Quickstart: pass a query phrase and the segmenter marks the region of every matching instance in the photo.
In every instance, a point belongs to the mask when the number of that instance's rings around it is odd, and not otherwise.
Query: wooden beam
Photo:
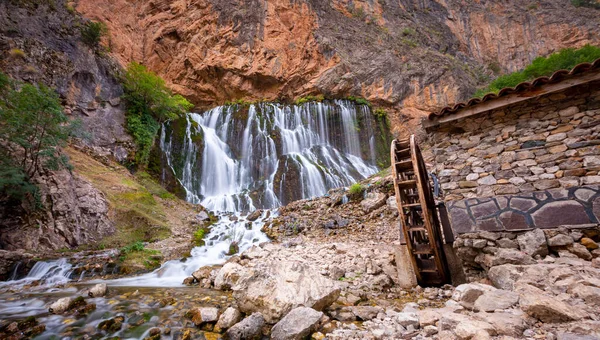
[[[580,76],[575,76],[555,83],[543,85],[530,90],[511,94],[470,106],[442,116],[435,117],[430,120],[426,118],[422,121],[423,128],[428,129],[446,123],[472,116],[517,103],[522,102],[548,94],[564,91],[569,88],[600,80],[600,70],[596,70]]]

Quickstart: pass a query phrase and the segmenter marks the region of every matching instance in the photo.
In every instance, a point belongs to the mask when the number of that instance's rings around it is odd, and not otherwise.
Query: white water
[[[11,280],[4,282],[0,282],[0,288],[12,288],[17,289],[29,284],[39,281],[41,287],[49,287],[69,282],[72,269],[72,265],[64,258],[51,261],[37,261],[26,277],[21,279],[17,279],[15,274],[12,275]],[[13,273],[16,273],[16,267]]]
[[[174,132],[169,135],[162,129],[160,139],[160,146],[167,162],[186,191],[187,201],[201,204],[209,210],[222,215],[205,238],[206,246],[196,247],[191,251],[191,257],[184,261],[176,260],[166,262],[160,268],[149,274],[105,282],[115,286],[180,286],[183,280],[200,267],[225,263],[231,242],[238,242],[240,252],[268,239],[260,230],[264,224],[263,220],[270,211],[264,212],[261,218],[254,222],[248,222],[241,211],[252,211],[258,208],[275,208],[294,199],[309,198],[324,195],[331,188],[349,185],[377,172],[373,130],[368,107],[355,105],[346,101],[336,101],[329,103],[308,103],[301,106],[286,106],[274,103],[262,103],[248,107],[247,118],[239,117],[236,106],[217,107],[201,114],[191,113],[186,116],[187,123],[183,141],[174,141]],[[64,258],[58,261],[38,262],[26,278],[11,283],[22,285],[41,280],[48,286],[69,282],[71,267]],[[192,138],[199,135],[203,140],[202,161],[198,161],[198,147]],[[367,147],[361,149],[360,129],[368,132],[368,139],[363,141]],[[173,161],[176,156],[183,160],[182,169],[175,169]],[[173,147],[175,142],[182,143],[177,156]],[[293,187],[298,194],[292,197],[285,191]],[[232,219],[223,212],[234,212]],[[359,127],[359,116],[363,123]]]

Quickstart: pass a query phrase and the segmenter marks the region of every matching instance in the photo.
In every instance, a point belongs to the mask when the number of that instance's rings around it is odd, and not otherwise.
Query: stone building
[[[431,114],[422,122],[426,133],[422,146],[426,160],[440,181],[453,230],[457,237],[454,246],[467,268],[482,270],[501,263],[519,262],[521,255],[532,256],[566,252],[587,259],[600,255],[597,244],[600,218],[600,59],[592,63],[583,63],[568,71],[558,71],[550,77],[543,77],[502,90],[497,95],[491,94],[446,108]]]

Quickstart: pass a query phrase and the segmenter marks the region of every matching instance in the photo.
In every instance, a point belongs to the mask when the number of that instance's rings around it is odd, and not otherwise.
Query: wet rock
[[[125,320],[123,316],[116,316],[116,317],[103,321],[98,325],[98,329],[100,329],[109,332],[116,332],[120,330],[124,321]]]
[[[161,332],[159,328],[155,327],[149,330],[148,336],[143,339],[146,340],[159,340],[161,337]]]
[[[259,218],[260,218],[262,214],[262,210],[255,210],[248,215],[246,219],[249,221],[255,221]]]
[[[184,279],[183,282],[184,285],[189,286],[193,285],[195,281],[194,277],[188,277]]]
[[[219,312],[218,308],[212,307],[202,307],[200,308],[196,308],[188,311],[186,314],[198,328],[200,326],[207,323],[214,323],[218,321],[218,312]]]
[[[213,267],[206,266],[199,269],[192,273],[192,277],[204,288],[210,288],[212,284],[211,280],[211,276],[213,271]]]
[[[387,195],[377,192],[373,192],[367,194],[366,198],[360,203],[364,213],[367,214],[385,205],[387,199]]]
[[[107,285],[104,283],[99,283],[101,284],[97,284],[91,288],[90,289],[88,293],[89,296],[93,298],[97,297],[101,297],[107,294]]]
[[[210,217],[206,211],[202,211],[196,215],[196,218],[197,220],[202,222],[210,220]]]
[[[139,326],[145,323],[146,321],[142,312],[136,311],[128,318],[127,323],[127,324],[135,326]]]
[[[548,255],[548,251],[546,238],[544,232],[540,229],[535,229],[525,233],[518,236],[517,239],[521,250],[527,254],[533,257],[537,255],[544,256]]]
[[[550,323],[555,322],[566,322],[578,320],[584,316],[580,311],[564,302],[547,295],[541,290],[529,285],[520,285],[515,290],[520,294],[520,298],[519,302],[521,309],[529,315],[544,322]]]
[[[262,336],[262,328],[265,324],[265,320],[261,313],[254,313],[240,322],[229,328],[225,334],[225,339],[234,340],[251,340],[260,339]]]
[[[320,311],[333,303],[339,297],[340,289],[337,283],[321,275],[318,270],[298,261],[275,261],[264,263],[260,263],[255,267],[243,273],[236,285],[232,287],[239,309],[245,313],[261,312],[268,323],[275,323],[294,308],[301,306],[310,307]]]
[[[218,271],[214,281],[214,285],[215,289],[224,290],[228,290],[232,288],[232,286],[236,284],[240,277],[245,271],[243,267],[236,263],[228,262]]]
[[[49,308],[49,312],[55,314],[61,314],[66,311],[67,311],[69,307],[74,299],[70,297],[64,297],[51,304]]]
[[[299,340],[304,339],[313,332],[315,331],[320,319],[323,317],[323,313],[307,307],[299,307],[292,310],[273,327],[271,334],[271,339],[278,340]]]
[[[231,327],[242,319],[242,316],[239,310],[232,307],[228,307],[223,313],[220,317],[214,329],[215,332],[221,332]]]

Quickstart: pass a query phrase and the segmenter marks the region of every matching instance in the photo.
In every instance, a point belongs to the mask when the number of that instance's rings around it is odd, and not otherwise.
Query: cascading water
[[[160,138],[160,146],[163,153],[163,179],[173,175],[184,190],[187,201],[200,204],[215,213],[234,212],[228,215],[221,215],[220,221],[212,226],[203,246],[194,248],[186,261],[169,261],[152,273],[141,276],[113,281],[110,285],[143,286],[176,286],[200,267],[225,262],[231,242],[236,242],[241,253],[256,243],[268,241],[267,237],[260,231],[266,212],[257,221],[249,222],[243,212],[277,207],[293,200],[324,195],[328,189],[348,185],[377,172],[375,136],[383,136],[384,145],[388,143],[386,131],[376,131],[376,121],[367,106],[358,106],[348,101],[335,101],[327,103],[309,103],[299,106],[287,106],[274,103],[264,103],[246,106],[227,106],[217,107],[201,114],[190,113],[184,119],[164,126]]]
[[[387,135],[378,129],[368,106],[354,104],[348,101],[337,100],[330,102],[288,106],[275,103],[262,103],[245,107],[236,105],[217,107],[202,114],[190,114],[186,117],[185,126],[175,125],[163,129],[160,144],[167,166],[165,170],[174,175],[185,191],[187,200],[201,204],[211,211],[247,211],[259,208],[272,208],[299,199],[325,195],[328,189],[351,184],[377,172],[376,135]]]

